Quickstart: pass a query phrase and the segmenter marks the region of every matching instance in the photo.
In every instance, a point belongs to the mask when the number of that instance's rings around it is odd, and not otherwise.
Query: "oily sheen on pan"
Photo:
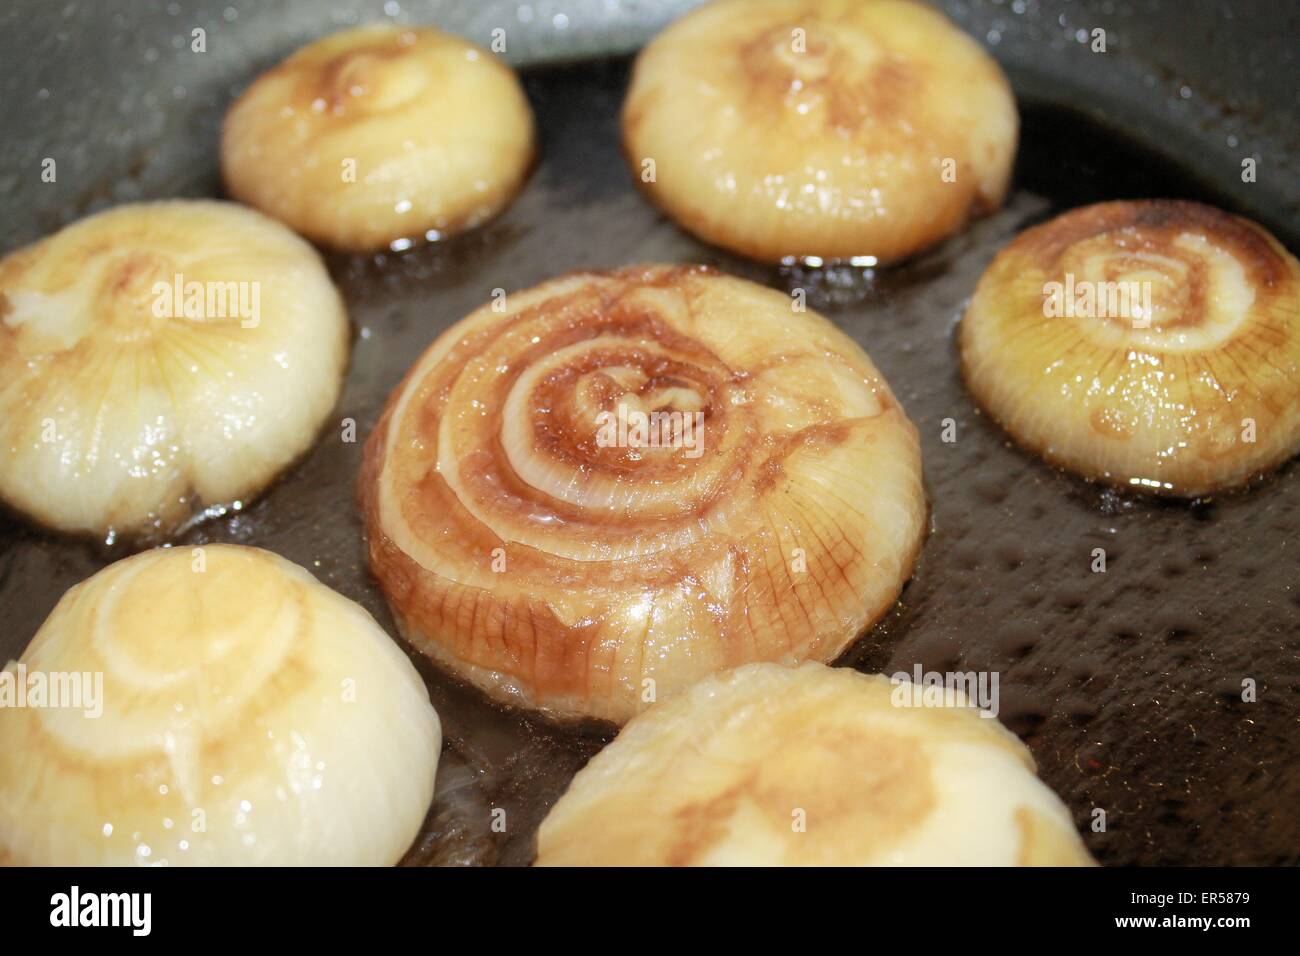
[[[790,297],[700,266],[643,266],[567,275],[481,308],[443,334],[406,375],[368,441],[359,488],[372,565],[406,638],[446,668],[498,698],[559,716],[590,716],[619,722],[711,673],[751,661],[832,660],[893,603],[913,568],[926,517],[916,431],[880,374],[860,348],[820,316],[799,310]],[[659,421],[658,442],[643,440],[645,420]]]

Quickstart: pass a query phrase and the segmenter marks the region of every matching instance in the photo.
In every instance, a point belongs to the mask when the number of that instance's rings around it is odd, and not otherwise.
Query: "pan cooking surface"
[[[397,630],[368,572],[353,491],[365,437],[409,364],[441,331],[502,288],[512,292],[568,270],[648,261],[703,262],[783,290],[806,288],[809,302],[867,349],[921,431],[933,529],[899,607],[852,649],[844,662],[868,671],[994,671],[999,673],[1001,719],[1031,747],[1043,778],[1070,807],[1090,849],[1105,864],[1260,864],[1300,862],[1300,748],[1295,731],[1300,607],[1300,469],[1294,464],[1244,492],[1188,504],[1142,500],[1066,477],[1012,446],[1004,433],[976,411],[959,378],[953,332],[966,300],[995,251],[1022,229],[1069,207],[1096,200],[1165,196],[1216,202],[1269,223],[1268,213],[1229,202],[1170,162],[1075,114],[1021,100],[1023,131],[1014,192],[1003,210],[914,261],[882,271],[773,269],[700,245],[663,218],[637,194],[619,152],[617,111],[628,78],[627,60],[525,72],[525,82],[539,120],[542,159],[528,186],[506,215],[476,232],[400,255],[328,259],[356,326],[351,362],[341,405],[314,450],[264,497],[241,511],[198,524],[175,543],[238,542],[276,550],[367,608],[392,635]],[[539,822],[575,773],[610,737],[609,728],[554,726],[499,708],[417,659],[448,737],[434,807],[407,863],[528,863]],[[65,589],[132,550],[125,542],[108,547],[51,536],[14,517],[0,518],[0,603],[6,618],[0,656],[17,657]],[[1091,571],[1094,548],[1106,549],[1106,573]],[[1240,699],[1247,679],[1257,686],[1255,703]],[[955,423],[956,441],[942,441],[945,418]],[[1093,832],[1094,810],[1105,811],[1105,832]],[[348,418],[356,422],[356,441],[343,440]]]

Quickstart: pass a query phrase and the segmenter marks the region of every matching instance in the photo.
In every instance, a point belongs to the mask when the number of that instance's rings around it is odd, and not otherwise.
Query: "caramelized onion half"
[[[501,699],[560,715],[584,715],[620,721],[712,672],[753,660],[831,660],[893,603],[910,573],[921,541],[925,514],[917,434],[880,374],[857,346],[820,316],[795,310],[789,297],[700,267],[641,266],[616,271],[576,273],[511,296],[503,313],[486,305],[440,336],[394,392],[367,445],[360,494],[369,536],[370,562],[408,639],[444,666]],[[678,416],[657,446],[635,437],[636,412]],[[600,429],[621,414],[630,427],[623,438]]]
[[[578,774],[539,828],[537,865],[834,865],[1088,865],[1092,862],[1060,800],[1036,778],[1030,753],[1011,733],[968,706],[958,690],[935,706],[897,706],[897,694],[912,686],[810,662],[796,668],[756,663],[712,678],[638,716]]]
[[[779,261],[787,257],[861,259],[872,264],[905,257],[958,231],[970,217],[999,208],[1006,192],[1017,140],[1018,118],[1009,85],[996,62],[938,11],[904,0],[717,0],[690,13],[661,33],[638,57],[622,116],[625,153],[636,178],[652,199],[683,227],[707,241],[759,260]]]
[[[411,843],[430,806],[441,739],[439,720],[409,659],[362,608],[321,584],[303,569],[265,550],[227,545],[151,550],[113,564],[66,593],[25,652],[0,678],[23,684],[25,697],[0,709],[0,863],[20,865],[388,865],[397,862]],[[41,680],[48,691],[39,702],[33,695]]]
[[[1190,497],[1237,485],[1296,454],[1300,441],[1300,263],[1259,225],[1204,205],[1175,201],[1109,202],[1077,209],[1021,234],[997,256],[980,281],[960,328],[962,367],[974,396],[1019,442],[1050,461],[1089,478],[1152,493]]]
[[[222,173],[230,195],[281,220],[314,241],[340,249],[364,252],[390,247],[399,251],[417,240],[442,238],[477,225],[503,210],[522,186],[535,155],[532,113],[516,75],[490,51],[432,28],[368,26],[337,33],[313,42],[258,78],[231,108],[225,120],[221,145]]]
[[[230,202],[166,201],[123,205],[81,220],[0,260],[0,499],[54,528],[109,537],[121,532],[168,534],[204,505],[225,505],[255,496],[312,444],[339,394],[348,352],[348,325],[343,303],[315,249],[276,221]]]

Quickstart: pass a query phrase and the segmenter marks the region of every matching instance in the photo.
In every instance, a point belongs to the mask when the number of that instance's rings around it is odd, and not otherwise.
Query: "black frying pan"
[[[897,610],[852,649],[846,662],[867,670],[998,670],[1003,721],[1033,750],[1043,778],[1071,807],[1088,846],[1103,863],[1274,864],[1300,861],[1300,742],[1295,734],[1300,640],[1300,466],[1293,464],[1248,491],[1191,503],[1154,502],[1101,489],[1059,474],[1018,450],[972,406],[956,369],[953,328],[981,270],[1015,232],[1068,207],[1104,199],[1163,196],[1202,199],[1255,218],[1299,251],[1300,15],[1294,5],[1268,2],[948,2],[940,5],[1005,64],[1019,97],[1024,128],[1013,193],[1005,209],[934,250],[889,271],[768,269],[697,243],[638,197],[619,153],[617,116],[632,50],[689,3],[587,2],[178,2],[166,5],[117,1],[79,4],[10,2],[0,14],[0,102],[5,103],[0,178],[6,252],[89,212],[130,199],[216,195],[218,125],[228,104],[255,75],[307,40],[345,25],[387,18],[438,25],[484,43],[502,25],[540,122],[541,165],[506,215],[477,232],[398,256],[328,258],[358,331],[338,418],[353,417],[365,433],[412,357],[497,288],[519,289],[573,268],[651,261],[701,261],[779,288],[807,287],[810,301],[868,349],[921,431],[934,530]],[[608,738],[608,730],[559,728],[498,708],[449,678],[423,667],[447,737],[436,800],[409,863],[528,863],[537,824],[577,770]],[[180,542],[235,541],[277,550],[366,607],[395,635],[392,621],[368,573],[352,493],[362,445],[339,442],[336,429],[251,509],[192,529]],[[0,517],[0,658],[17,657],[65,589],[131,550],[52,536],[14,516]],[[1087,557],[1095,546],[1107,547],[1108,573],[1090,574]],[[57,183],[40,182],[42,158],[58,159]],[[507,832],[490,832],[490,808],[506,809]],[[207,54],[189,52],[193,28],[206,30]],[[940,442],[942,419],[956,419],[959,441]],[[1240,181],[1242,158],[1256,158],[1258,181]],[[1090,42],[1094,28],[1107,31],[1107,53],[1093,53]],[[1259,685],[1255,704],[1239,700],[1243,677]],[[1094,809],[1106,810],[1106,831],[1093,832]]]

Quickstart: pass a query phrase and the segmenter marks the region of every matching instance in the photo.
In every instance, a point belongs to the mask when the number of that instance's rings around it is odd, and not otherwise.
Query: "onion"
[[[472,227],[501,212],[522,186],[535,155],[533,117],[517,77],[495,54],[458,37],[430,28],[368,26],[339,32],[313,42],[258,78],[230,109],[223,128],[221,154],[222,175],[232,196],[281,220],[314,241],[345,250],[365,252],[388,248],[400,251],[416,241],[442,238]]]
[[[124,532],[170,533],[204,505],[219,507],[253,498],[311,445],[338,397],[348,352],[347,317],[341,300],[315,250],[277,222],[234,204],[205,201],[172,201],[124,205],[85,219],[0,261],[0,483],[0,498],[54,529],[111,536]]]
[[[637,182],[678,223],[704,240],[762,261],[790,258],[857,259],[871,265],[908,256],[960,230],[970,216],[997,210],[1005,197],[1017,142],[1018,120],[1010,87],[996,62],[943,15],[922,4],[889,0],[717,0],[690,13],[660,34],[638,57],[622,115],[625,153]]]
[[[936,706],[898,706],[898,693],[913,701],[910,685],[808,662],[797,668],[755,663],[706,680],[635,718],[575,778],[539,828],[537,865],[788,865],[850,866],[871,865],[1088,865],[1092,863],[1063,804],[1035,777],[1033,760],[1023,745],[999,724],[968,707],[960,691]]]
[[[960,328],[960,348],[965,379],[976,398],[1020,443],[1052,462],[1086,477],[1144,492],[1191,497],[1239,485],[1296,454],[1300,443],[1300,263],[1260,226],[1203,204],[1160,200],[1104,203],[1076,209],[1021,234],[997,256],[980,281]]]
[[[365,611],[282,558],[260,549],[210,544],[198,549],[155,549],[112,564],[63,596],[11,675],[77,675],[80,692],[57,707],[0,707],[0,862],[21,865],[386,865],[396,863],[412,842],[430,804],[441,739],[439,722],[413,665]]]
[[[438,338],[393,394],[367,445],[359,488],[373,569],[408,640],[443,666],[500,699],[562,717],[583,716],[618,721],[716,671],[753,660],[831,660],[892,605],[910,574],[922,539],[925,515],[917,434],[867,355],[823,318],[796,310],[787,296],[700,267],[640,266],[615,271],[575,273],[509,296],[504,314],[485,305]],[[636,413],[672,425],[634,442]]]

